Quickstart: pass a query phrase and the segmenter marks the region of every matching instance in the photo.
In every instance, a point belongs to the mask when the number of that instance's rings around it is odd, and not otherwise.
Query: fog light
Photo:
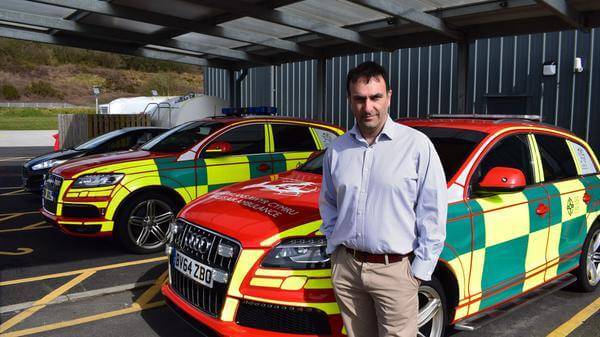
[[[106,209],[104,208],[99,208],[100,215],[104,216],[106,211]]]

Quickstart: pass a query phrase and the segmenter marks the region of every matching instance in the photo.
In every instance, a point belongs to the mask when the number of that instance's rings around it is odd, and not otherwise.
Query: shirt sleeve
[[[416,217],[417,241],[417,247],[414,251],[415,256],[411,268],[414,276],[425,281],[429,281],[434,270],[443,247],[446,234],[447,206],[447,186],[444,172],[438,155],[432,143],[427,138],[427,148],[420,153],[418,165],[418,195],[415,209]]]
[[[332,181],[331,170],[331,160],[332,156],[331,151],[331,145],[325,152],[323,160],[323,171],[322,184],[319,199],[319,209],[322,220],[322,224],[320,230],[328,239],[333,231],[337,218],[337,194]]]

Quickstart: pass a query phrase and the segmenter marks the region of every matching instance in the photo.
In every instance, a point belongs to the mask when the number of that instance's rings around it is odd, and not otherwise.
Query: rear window
[[[565,139],[559,137],[547,135],[536,134],[535,137],[540,153],[545,181],[552,181],[574,177],[578,175],[573,157]]]

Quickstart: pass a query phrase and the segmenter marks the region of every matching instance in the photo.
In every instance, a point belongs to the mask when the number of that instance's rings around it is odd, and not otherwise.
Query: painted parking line
[[[137,260],[126,262],[108,265],[94,267],[59,273],[45,275],[13,280],[3,281],[0,282],[0,286],[4,286],[25,283],[33,282],[43,280],[63,277],[81,274],[90,271],[99,271],[119,268],[148,263],[166,261],[168,257],[164,256],[159,256],[161,257],[149,258],[150,259]]]
[[[29,335],[58,329],[110,318],[122,315],[133,313],[158,307],[164,305],[164,301],[148,302],[158,294],[167,277],[167,271],[165,271],[156,281],[153,285],[140,296],[132,305],[126,308],[107,312],[52,324],[49,324],[37,327],[14,331],[3,334],[0,334],[0,337],[17,337]]]
[[[50,302],[67,291],[95,273],[95,271],[88,271],[79,275],[61,286],[34,303],[34,305],[28,309],[12,317],[0,325],[0,333],[2,333],[19,323],[26,319],[38,311],[44,308]]]
[[[0,222],[13,218],[23,215],[34,214],[39,214],[39,211],[31,211],[27,212],[23,212],[9,213],[0,214]]]
[[[26,195],[30,195],[30,193],[25,191],[26,190],[20,189],[22,190],[18,190],[4,193],[0,194],[0,196],[11,196]]]
[[[597,298],[596,300],[579,312],[568,321],[563,324],[546,336],[548,337],[563,337],[567,336],[583,323],[589,318],[600,310],[600,298]]]
[[[8,187],[0,187],[0,190],[9,189],[21,189],[24,187],[20,186],[14,186],[10,187],[10,186]]]
[[[4,229],[0,230],[0,233],[12,232],[25,231],[43,229],[53,228],[53,226],[47,224],[46,221],[41,221],[24,227],[16,228]]]
[[[2,255],[9,256],[17,256],[31,254],[34,250],[31,248],[21,247],[14,251],[0,251],[0,256],[4,256]]]
[[[31,157],[6,157],[4,158],[0,158],[0,162],[4,162],[19,161],[23,161],[31,159]]]

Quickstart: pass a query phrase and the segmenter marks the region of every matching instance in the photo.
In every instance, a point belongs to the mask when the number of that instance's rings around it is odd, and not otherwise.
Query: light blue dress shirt
[[[421,132],[393,121],[388,116],[384,128],[370,147],[356,125],[348,132],[334,141],[324,154],[322,187],[319,200],[320,212],[323,221],[321,229],[327,239],[327,252],[332,253],[339,244],[361,251],[379,254],[393,253],[404,254],[414,251],[415,257],[412,263],[412,273],[421,280],[430,280],[443,246],[446,234],[447,200],[447,190],[446,181],[440,160],[431,141]]]

